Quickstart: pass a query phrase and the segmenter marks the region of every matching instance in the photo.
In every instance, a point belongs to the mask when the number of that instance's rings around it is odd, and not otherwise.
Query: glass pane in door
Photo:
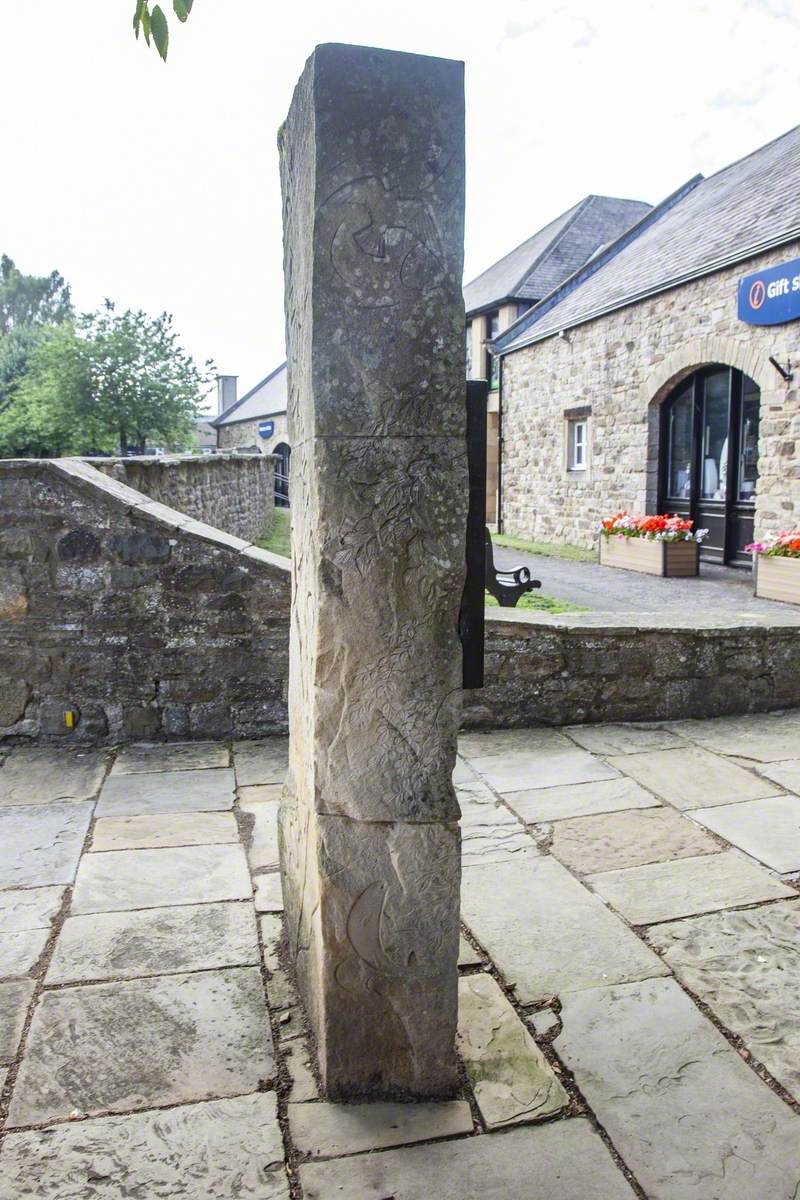
[[[668,497],[675,499],[689,498],[691,494],[693,431],[693,410],[692,391],[691,386],[684,394],[673,401],[669,414],[668,444],[669,448]]]
[[[740,450],[738,468],[738,500],[744,502],[753,502],[755,499],[758,475],[758,441],[760,402],[760,389],[749,377],[743,376],[741,408]]]
[[[730,372],[724,371],[705,377],[702,423],[702,455],[701,494],[704,499],[722,500],[726,498],[727,478]]]

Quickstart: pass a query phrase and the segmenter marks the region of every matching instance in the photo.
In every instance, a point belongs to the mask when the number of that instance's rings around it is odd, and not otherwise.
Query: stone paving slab
[[[232,808],[234,801],[234,771],[230,768],[111,776],[104,785],[96,809],[96,817],[127,817],[146,814],[225,810]]]
[[[774,714],[751,714],[746,716],[672,722],[668,727],[676,732],[719,754],[766,763],[779,760],[797,757],[800,744],[800,713],[796,711]]]
[[[471,764],[486,780],[494,790],[500,793],[546,788],[558,785],[587,783],[616,777],[620,773],[613,767],[585,751],[576,747],[564,737],[563,745],[557,744],[541,750],[511,752],[503,756],[493,755],[472,759]]]
[[[312,1066],[312,1056],[303,1038],[297,1038],[286,1045],[284,1062],[291,1081],[288,1097],[289,1103],[300,1103],[320,1099],[320,1092]]]
[[[240,839],[235,817],[231,811],[219,812],[206,812],[151,814],[129,817],[108,817],[99,819],[95,824],[90,850],[96,852],[117,850],[155,848],[222,843],[238,843]]]
[[[207,846],[103,852],[85,855],[78,871],[72,903],[72,914],[76,914],[206,903],[225,900],[251,899],[252,889],[242,846],[215,845]]]
[[[253,882],[255,890],[255,908],[258,913],[283,913],[284,905],[280,872],[276,871],[255,876]]]
[[[796,892],[778,881],[761,868],[753,865],[732,850],[716,854],[607,872],[589,876],[588,881],[595,890],[633,925],[645,925],[718,910],[795,896]]]
[[[0,978],[20,978],[31,974],[42,954],[50,934],[48,929],[34,929],[14,932],[0,935]]]
[[[49,804],[59,800],[86,800],[95,796],[101,785],[107,765],[107,755],[100,753],[88,753],[78,754],[62,749],[18,747],[11,750],[0,769],[0,806]]]
[[[126,746],[118,752],[111,774],[115,776],[123,774],[162,772],[172,773],[178,771],[217,768],[226,768],[230,766],[230,753],[226,747],[213,742],[195,742],[191,743],[143,743]]]
[[[519,1128],[500,1133],[300,1166],[300,1177],[305,1200],[436,1200],[557,1200],[633,1200],[634,1193],[587,1120],[573,1119],[537,1127]]]
[[[722,912],[653,927],[647,936],[682,982],[710,1008],[721,1023],[742,1039],[746,1047],[800,1103],[800,898],[747,910]]]
[[[478,966],[482,964],[482,960],[479,954],[473,948],[462,933],[459,940],[459,944],[458,967],[463,968],[474,966]]]
[[[35,888],[16,889],[0,892],[0,934],[8,933],[32,929],[49,928],[60,909],[65,890],[62,886],[47,886]]]
[[[765,799],[749,801],[715,808],[695,810],[690,814],[692,818],[776,872],[787,873],[800,870],[800,797],[784,795]]]
[[[274,1071],[269,1027],[259,970],[250,966],[223,971],[210,971],[76,987],[43,993],[36,1007],[9,1114],[8,1127],[64,1120],[74,1111],[91,1116],[107,1110],[118,1112],[254,1092]]]
[[[33,981],[23,980],[0,984],[0,1065],[9,1065],[16,1055],[23,1029],[27,1012],[35,987]]]
[[[547,822],[611,812],[660,806],[660,801],[633,780],[621,775],[617,778],[586,783],[512,792],[504,796],[505,803],[527,824]]]
[[[316,1158],[329,1158],[472,1132],[473,1122],[469,1104],[465,1100],[436,1103],[401,1103],[379,1102],[341,1105],[325,1102],[288,1104],[288,1119],[293,1142],[300,1154]]]
[[[493,960],[523,1006],[556,995],[606,982],[634,980],[667,973],[667,968],[626,925],[552,857],[540,857],[464,869],[462,887],[462,919]]]
[[[92,802],[66,801],[49,805],[17,806],[0,810],[0,887],[36,887],[44,885],[69,884],[74,878],[92,815]]]
[[[233,746],[233,754],[237,785],[241,787],[266,784],[282,784],[288,769],[288,737],[271,737],[258,741],[235,742]]]
[[[564,732],[586,750],[602,756],[629,754],[686,746],[686,740],[674,731],[647,724],[616,724],[609,723],[597,725],[566,726]]]
[[[688,819],[670,808],[651,808],[559,821],[553,827],[551,853],[574,872],[588,874],[660,861],[720,852],[721,846]]]
[[[549,728],[536,728],[532,729],[521,729],[478,731],[460,734],[458,741],[458,753],[472,766],[472,759],[490,756],[506,756],[521,753],[545,752],[562,749],[570,742],[560,731]]]
[[[252,871],[278,868],[279,862],[277,821],[282,785],[264,785],[241,788],[239,794],[239,808],[245,816],[252,819],[252,828],[246,854]]]
[[[217,903],[167,908],[154,908],[131,912],[93,913],[89,915],[68,917],[60,931],[46,979],[48,985],[76,982],[196,971],[259,963],[260,957],[254,911],[250,903]]]
[[[760,1080],[672,979],[653,979],[639,983],[584,991],[566,996],[561,1013],[563,1028],[553,1043],[601,1123],[650,1200],[796,1200],[800,1171],[800,1119]]]
[[[463,976],[459,981],[459,1005],[457,1045],[468,1074],[482,1118],[489,1130],[551,1115],[568,1105],[568,1097],[552,1068],[494,979],[487,973]]]
[[[159,1111],[97,1119],[8,1135],[0,1159],[0,1200],[117,1200],[127,1196],[146,1200],[244,1200],[290,1200],[283,1160],[283,1148],[274,1093],[221,1099]]]
[[[680,810],[699,808],[774,795],[776,790],[773,784],[705,749],[693,747],[609,758],[609,762],[669,803]]]
[[[780,786],[795,794],[800,794],[800,758],[778,761],[769,764],[758,766],[756,769],[760,775],[775,782]]]
[[[280,964],[278,949],[284,934],[282,914],[270,913],[259,917],[258,919],[263,947],[263,958],[265,967],[270,971],[276,970]]]

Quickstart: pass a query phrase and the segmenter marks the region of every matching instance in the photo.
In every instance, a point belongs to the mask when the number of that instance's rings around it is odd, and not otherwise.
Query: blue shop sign
[[[781,324],[800,318],[800,258],[747,276],[738,281],[738,319],[752,325],[768,325]]]
[[[268,420],[259,422],[258,429],[259,435],[263,438],[268,438],[272,436],[274,432],[274,421]]]

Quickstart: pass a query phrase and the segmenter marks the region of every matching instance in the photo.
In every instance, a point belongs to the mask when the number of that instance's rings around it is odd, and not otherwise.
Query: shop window
[[[569,471],[583,471],[587,469],[588,463],[588,421],[585,417],[577,419],[569,419],[567,423],[567,466]]]

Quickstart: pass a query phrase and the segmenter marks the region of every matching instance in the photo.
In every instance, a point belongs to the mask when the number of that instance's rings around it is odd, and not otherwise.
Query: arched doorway
[[[284,443],[279,443],[270,452],[278,457],[275,466],[275,507],[289,508],[289,481],[290,447]]]
[[[659,511],[675,512],[695,520],[696,527],[709,529],[702,550],[703,557],[717,562],[749,564],[750,558],[743,549],[752,540],[758,471],[758,443],[760,391],[755,381],[738,369],[714,364],[685,377],[662,404],[659,446]]]

